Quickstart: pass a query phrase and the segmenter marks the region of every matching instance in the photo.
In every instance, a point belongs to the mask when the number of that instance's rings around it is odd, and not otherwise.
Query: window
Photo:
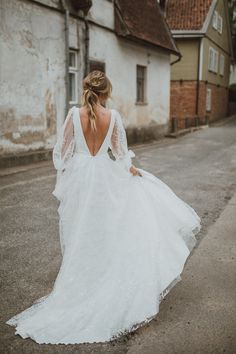
[[[136,78],[136,103],[146,103],[146,66],[137,65]]]
[[[70,49],[72,50],[69,50],[69,102],[70,104],[74,104],[78,103],[78,89],[77,91],[78,83],[77,79],[78,71],[78,67],[77,52],[78,51]]]
[[[223,76],[224,76],[224,71],[225,61],[225,57],[222,53],[220,56],[220,75]]]
[[[223,22],[222,16],[218,15],[217,28],[218,32],[221,34],[222,34]]]
[[[214,67],[214,50],[211,46],[209,49],[209,54],[208,67],[209,71],[213,71]]]
[[[94,60],[90,60],[89,63],[89,70],[90,72],[94,70],[99,70],[105,73],[105,63],[100,61]]]
[[[223,25],[223,19],[221,15],[220,16],[216,10],[215,10],[213,15],[212,22],[212,27],[216,30],[221,34],[222,33]]]
[[[206,97],[206,111],[209,111],[207,112],[211,111],[211,89],[209,88],[207,88]]]
[[[216,73],[218,72],[218,61],[219,55],[218,51],[211,47],[209,47],[209,55],[208,66],[208,70]]]
[[[212,24],[213,28],[217,30],[218,22],[218,13],[215,9],[213,16]]]
[[[214,72],[217,73],[218,72],[218,68],[219,56],[219,52],[217,51],[215,51],[215,57],[214,68]]]

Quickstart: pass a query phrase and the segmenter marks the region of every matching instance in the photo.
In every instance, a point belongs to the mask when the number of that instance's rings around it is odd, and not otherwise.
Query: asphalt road
[[[212,268],[212,262],[205,262],[200,256],[205,252],[209,255],[209,259],[214,260],[214,247],[212,247],[211,234],[215,235],[225,222],[234,224],[233,209],[227,209],[236,190],[236,117],[226,122],[220,123],[177,139],[166,138],[154,143],[131,147],[136,154],[134,164],[154,174],[171,187],[176,194],[192,206],[202,219],[203,228],[197,237],[198,242],[187,261],[181,282],[176,285],[161,304],[160,311],[155,320],[143,328],[112,343],[71,345],[40,345],[29,339],[23,339],[18,335],[14,335],[14,328],[4,324],[7,319],[31,305],[33,301],[49,292],[52,287],[62,261],[58,232],[57,202],[52,194],[55,182],[55,172],[51,163],[42,163],[0,172],[1,268],[1,295],[0,354],[64,353],[120,353],[141,354],[194,353],[236,353],[235,338],[231,330],[236,329],[235,319],[219,300],[219,282],[225,287],[226,293],[221,294],[221,299],[228,294],[227,305],[235,309],[235,303],[228,301],[236,296],[232,275],[235,270],[235,263],[228,262],[226,267]],[[233,224],[227,234],[216,238],[214,246],[228,242],[231,246],[224,250],[222,257],[232,260],[233,239],[232,241]],[[206,302],[214,313],[207,312],[205,306]],[[210,289],[206,285],[206,279],[210,281]],[[218,321],[218,326],[213,327],[212,322]],[[217,273],[222,272],[218,282]]]

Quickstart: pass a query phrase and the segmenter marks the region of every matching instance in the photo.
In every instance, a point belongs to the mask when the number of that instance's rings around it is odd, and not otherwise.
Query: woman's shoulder
[[[117,109],[113,108],[111,110],[116,118],[118,119],[122,116],[121,115]]]

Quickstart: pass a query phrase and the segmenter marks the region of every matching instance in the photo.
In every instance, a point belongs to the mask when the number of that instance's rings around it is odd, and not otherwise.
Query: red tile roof
[[[213,0],[168,0],[166,6],[166,19],[168,23],[171,30],[200,30],[203,25]]]
[[[171,34],[170,30],[163,16],[157,0],[145,0],[147,1],[139,0],[115,0],[115,29],[117,34],[121,36],[140,41],[164,48],[174,53],[179,53]]]

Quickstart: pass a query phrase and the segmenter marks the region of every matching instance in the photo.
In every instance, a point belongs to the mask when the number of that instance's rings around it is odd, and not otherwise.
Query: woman
[[[150,173],[132,164],[133,150],[128,150],[126,135],[120,114],[117,110],[104,108],[105,101],[110,97],[112,86],[105,74],[99,71],[93,71],[83,80],[83,104],[81,108],[72,107],[66,118],[53,151],[53,160],[57,173],[57,181],[53,194],[59,200],[60,236],[63,260],[52,290],[49,294],[39,299],[30,307],[7,321],[9,325],[16,326],[16,333],[25,338],[30,337],[38,343],[66,344],[109,341],[134,330],[148,322],[159,312],[159,304],[174,285],[180,280],[185,262],[196,242],[195,234],[201,229],[199,217],[191,207],[175,195],[173,191],[159,179]],[[108,155],[109,146],[113,156]]]

